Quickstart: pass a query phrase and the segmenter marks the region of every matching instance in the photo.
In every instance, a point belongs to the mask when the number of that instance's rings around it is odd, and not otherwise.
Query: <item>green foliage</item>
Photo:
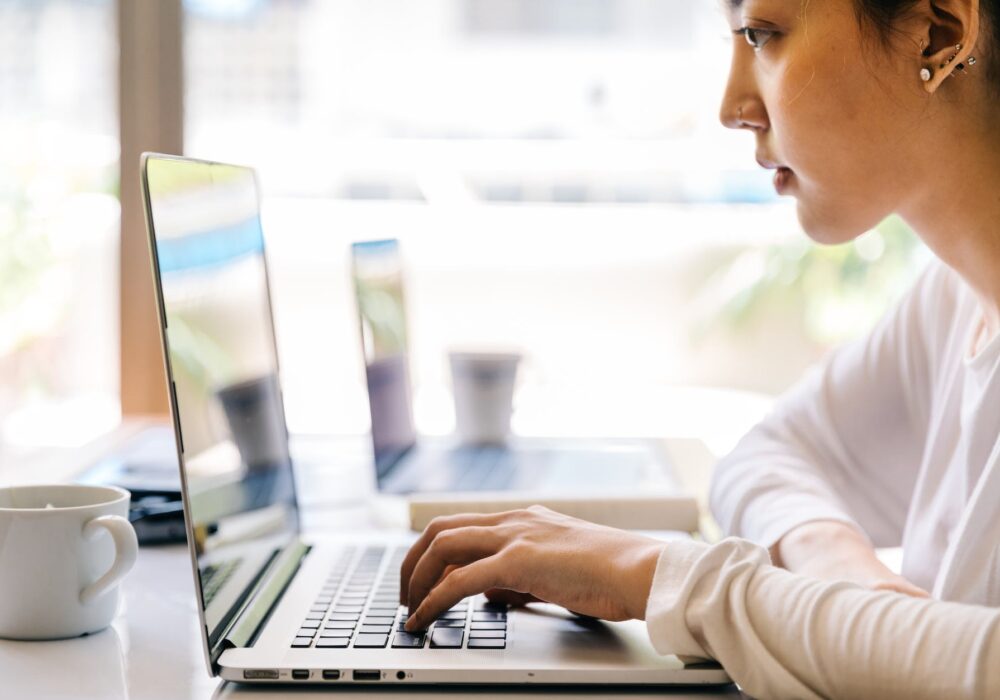
[[[709,327],[743,333],[766,319],[778,317],[799,327],[806,338],[820,345],[829,345],[857,335],[872,324],[910,281],[924,251],[918,239],[901,219],[893,215],[852,243],[835,246],[820,246],[806,239],[762,249],[733,249],[724,251],[707,262],[714,269],[706,276],[703,289],[723,289],[718,302],[713,305]]]

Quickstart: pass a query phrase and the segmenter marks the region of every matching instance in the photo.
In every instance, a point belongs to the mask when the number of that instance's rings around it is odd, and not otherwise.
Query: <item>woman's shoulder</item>
[[[941,360],[945,359],[940,352],[949,347],[962,344],[978,308],[976,298],[969,286],[955,270],[940,260],[936,259],[929,262],[917,278],[899,310],[908,326],[923,338],[923,345]]]

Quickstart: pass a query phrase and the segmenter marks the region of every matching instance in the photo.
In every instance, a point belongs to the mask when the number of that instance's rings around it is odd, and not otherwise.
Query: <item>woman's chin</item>
[[[853,240],[871,228],[871,226],[866,226],[846,220],[844,213],[818,212],[799,199],[797,203],[797,214],[800,225],[808,237],[815,242],[824,245],[835,245],[845,243]]]

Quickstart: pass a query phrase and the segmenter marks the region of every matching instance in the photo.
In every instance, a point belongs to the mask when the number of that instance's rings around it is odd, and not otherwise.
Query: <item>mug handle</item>
[[[103,515],[88,521],[83,529],[84,539],[91,540],[103,530],[107,530],[114,540],[116,555],[111,568],[95,582],[88,585],[80,593],[81,604],[88,604],[112,588],[131,570],[137,559],[138,547],[137,537],[133,528],[127,519],[116,515]]]

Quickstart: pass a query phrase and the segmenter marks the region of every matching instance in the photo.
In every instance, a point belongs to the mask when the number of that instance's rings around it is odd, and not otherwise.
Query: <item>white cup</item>
[[[117,610],[119,598],[118,584],[135,563],[138,550],[136,535],[127,518],[130,494],[121,488],[83,485],[36,485],[0,488],[0,637],[11,639],[53,639],[73,637],[102,630],[109,625]]]
[[[456,431],[462,443],[474,445],[491,444],[503,444],[509,436],[513,396],[518,365],[521,359],[521,354],[509,352],[468,352],[454,351],[449,353],[456,418]]]

